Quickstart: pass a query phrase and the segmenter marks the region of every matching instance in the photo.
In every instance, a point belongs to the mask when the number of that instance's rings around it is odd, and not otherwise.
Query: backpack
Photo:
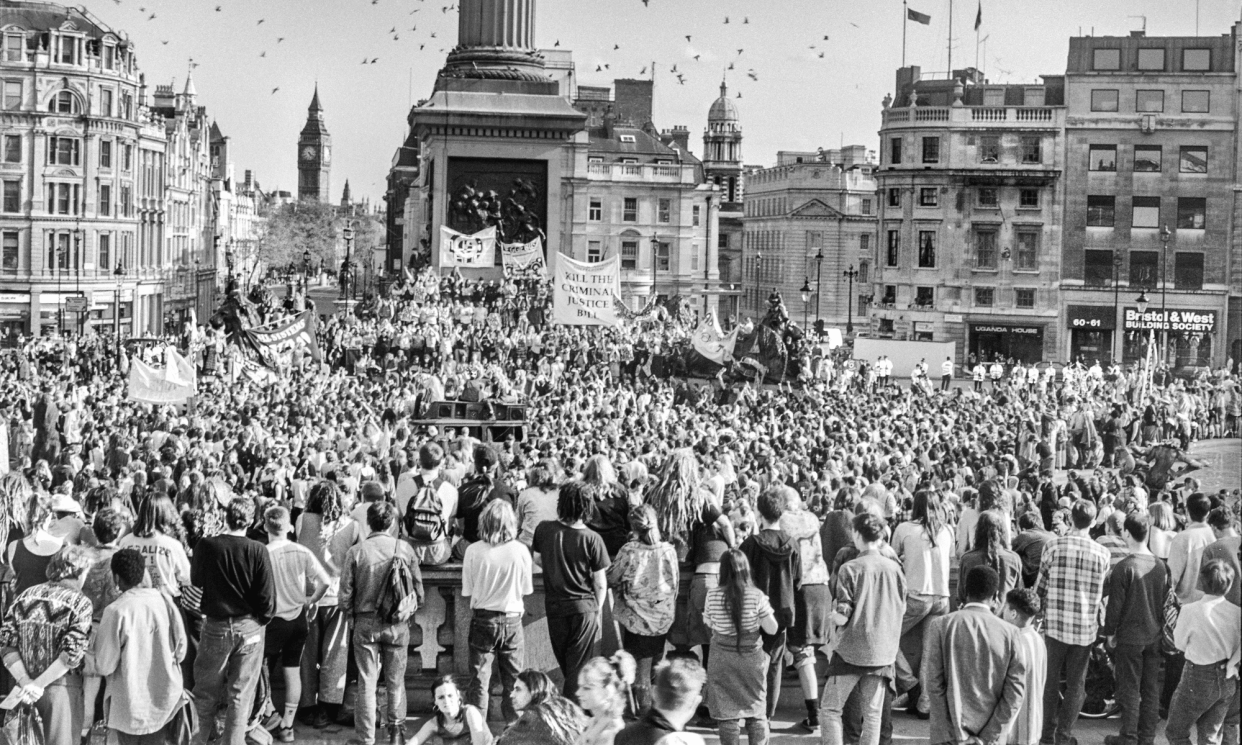
[[[420,543],[433,543],[447,536],[449,531],[442,514],[442,504],[439,494],[439,487],[446,481],[441,475],[429,484],[424,482],[421,474],[414,477],[419,486],[418,490],[408,504],[401,523],[406,534],[412,541]]]
[[[389,625],[407,622],[414,614],[418,607],[417,591],[411,562],[398,554],[398,539],[394,538],[394,554],[383,582],[377,602],[376,613],[381,622]]]

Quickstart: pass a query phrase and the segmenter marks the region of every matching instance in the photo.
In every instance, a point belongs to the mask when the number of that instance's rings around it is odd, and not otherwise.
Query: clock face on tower
[[[305,146],[301,152],[301,158],[305,161],[310,161],[315,159],[316,155],[316,148],[313,146]]]

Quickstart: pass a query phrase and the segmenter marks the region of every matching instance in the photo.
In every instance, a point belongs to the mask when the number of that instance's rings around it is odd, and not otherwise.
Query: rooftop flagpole
[[[907,0],[903,0],[903,10],[902,14],[903,20],[903,32],[902,55],[902,67],[906,67],[906,38],[908,19],[908,11]]]
[[[953,11],[953,0],[949,0],[948,31],[948,71],[950,81],[953,77],[952,56],[952,33]]]

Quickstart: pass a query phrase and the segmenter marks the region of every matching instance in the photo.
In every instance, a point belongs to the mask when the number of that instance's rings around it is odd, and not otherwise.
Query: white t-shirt
[[[526,546],[514,540],[500,545],[494,545],[481,541],[470,544],[464,555],[462,574],[462,597],[471,597],[471,608],[501,612],[520,613],[524,610],[523,597],[532,593],[532,557]]]
[[[272,562],[276,595],[276,617],[289,621],[296,619],[302,611],[314,587],[313,579],[325,585],[329,582],[328,574],[310,549],[282,538],[270,541],[267,546]]]
[[[947,527],[941,526],[934,547],[930,542],[927,532],[919,522],[904,522],[897,526],[890,542],[902,561],[905,571],[908,593],[949,597],[949,585],[950,556],[954,541],[954,537]]]
[[[155,533],[151,538],[142,538],[132,534],[125,535],[118,543],[119,548],[132,548],[137,550],[143,555],[153,588],[165,589],[174,596],[180,596],[180,586],[190,584],[190,564],[186,551],[178,540],[161,533]]]

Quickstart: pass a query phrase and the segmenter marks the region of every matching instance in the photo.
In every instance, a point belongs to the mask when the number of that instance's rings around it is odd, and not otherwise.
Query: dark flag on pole
[[[924,25],[929,25],[931,19],[930,15],[923,14],[911,9],[907,8],[907,19],[914,21]]]
[[[981,26],[982,22],[982,17],[981,0],[978,5],[977,13],[974,25],[974,30],[978,31]]]

